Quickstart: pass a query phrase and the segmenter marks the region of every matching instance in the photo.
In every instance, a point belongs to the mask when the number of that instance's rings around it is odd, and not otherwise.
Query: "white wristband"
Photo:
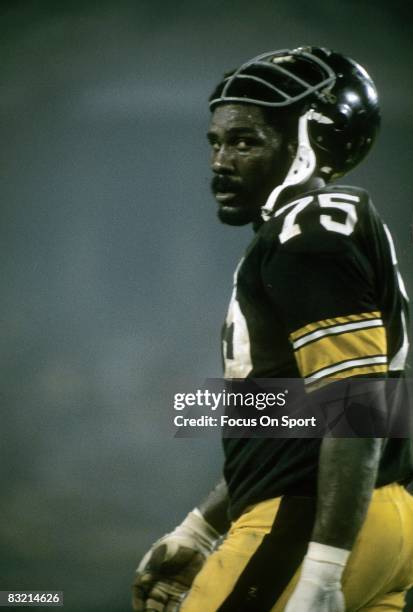
[[[351,551],[315,542],[310,542],[307,552],[307,558],[310,558],[316,561],[334,563],[338,565],[345,566]]]
[[[314,583],[324,588],[336,588],[340,582],[350,551],[314,542],[310,542],[307,554],[304,559],[301,572],[301,580]]]
[[[197,507],[193,511],[189,512],[187,516],[181,524],[175,529],[174,533],[180,536],[187,536],[192,537],[202,552],[207,555],[212,551],[220,535],[204,518]]]
[[[142,559],[137,569],[138,574],[146,571],[151,558],[152,553],[159,545],[165,545],[164,558],[164,562],[172,559],[182,546],[201,552],[206,557],[212,552],[220,535],[203,517],[198,509],[195,509],[187,515],[183,522],[172,531],[161,538],[154,543],[151,548]]]

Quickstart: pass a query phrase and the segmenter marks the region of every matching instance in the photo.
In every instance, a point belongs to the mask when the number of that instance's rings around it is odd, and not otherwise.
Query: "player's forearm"
[[[228,496],[227,487],[223,478],[206,498],[198,507],[205,520],[217,531],[221,534],[225,534],[228,529],[230,523],[228,517]]]
[[[324,438],[321,447],[319,463],[317,511],[315,524],[312,536],[312,541],[343,549],[351,550],[353,544],[366,516],[376,478],[381,449],[382,440],[377,438]]]

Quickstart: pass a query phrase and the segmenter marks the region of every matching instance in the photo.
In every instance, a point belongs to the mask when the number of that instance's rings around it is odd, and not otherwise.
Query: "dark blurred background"
[[[0,7],[0,97],[1,247],[0,350],[1,458],[0,589],[64,589],[66,612],[119,612],[129,610],[129,584],[138,559],[154,539],[178,522],[219,477],[222,458],[219,440],[174,439],[170,427],[173,393],[194,390],[207,376],[220,376],[219,331],[229,296],[233,269],[251,235],[251,229],[219,226],[209,188],[208,152],[205,137],[208,122],[207,97],[221,74],[251,56],[270,49],[312,44],[329,46],[354,56],[371,72],[381,93],[384,128],[371,156],[347,180],[368,188],[396,238],[401,267],[411,292],[413,284],[412,207],[413,83],[410,3],[349,0],[277,1],[124,0],[71,2],[2,0]]]

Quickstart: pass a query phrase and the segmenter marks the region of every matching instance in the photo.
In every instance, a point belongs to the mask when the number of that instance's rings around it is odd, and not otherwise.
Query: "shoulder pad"
[[[279,247],[288,251],[327,252],[336,252],[347,248],[346,243],[353,242],[370,210],[370,199],[367,191],[356,187],[329,185],[324,188],[308,192],[284,204],[275,212],[274,217],[270,220],[259,230],[264,242],[277,242]]]

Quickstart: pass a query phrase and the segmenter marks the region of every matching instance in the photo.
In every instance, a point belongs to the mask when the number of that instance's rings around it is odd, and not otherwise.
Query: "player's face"
[[[242,225],[260,219],[260,209],[265,203],[272,190],[283,181],[286,171],[286,162],[281,134],[272,126],[267,123],[264,113],[259,106],[239,104],[227,104],[217,107],[213,113],[208,138],[212,148],[211,167],[214,174],[211,187],[219,206],[218,215],[222,222],[233,225]]]

